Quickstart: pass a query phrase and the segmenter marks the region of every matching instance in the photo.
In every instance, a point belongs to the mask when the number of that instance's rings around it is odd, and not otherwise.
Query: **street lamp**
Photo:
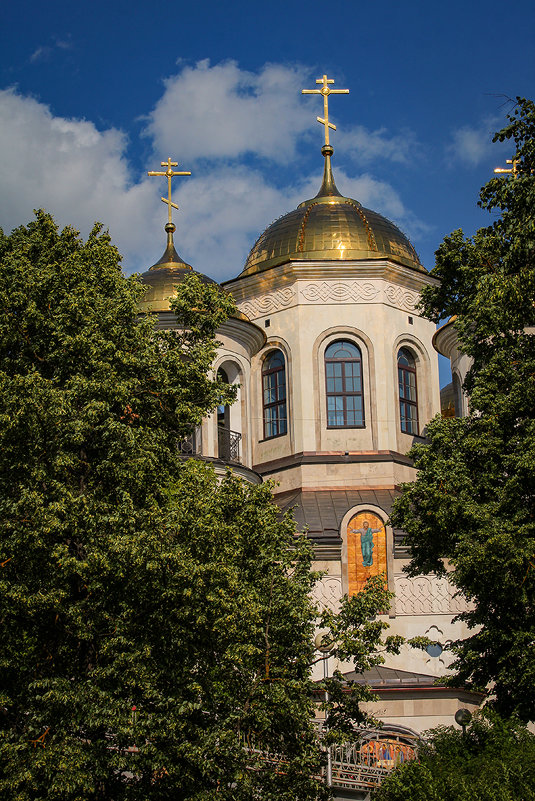
[[[315,638],[315,644],[316,650],[322,654],[324,680],[328,679],[328,666],[329,654],[335,648],[335,643],[331,640],[327,634],[319,632]],[[327,756],[326,785],[332,787],[332,758],[330,744],[327,744],[326,748]],[[325,713],[324,726],[326,733],[328,729],[328,711],[329,693],[325,688]]]
[[[468,726],[472,719],[472,714],[468,709],[464,708],[459,708],[455,714],[455,719],[456,723],[462,727],[463,737],[467,736],[466,735],[466,726]]]

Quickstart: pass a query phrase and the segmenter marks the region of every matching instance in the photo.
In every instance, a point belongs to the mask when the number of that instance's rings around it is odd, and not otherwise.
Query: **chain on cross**
[[[161,162],[161,166],[168,168],[164,171],[149,171],[147,176],[162,176],[167,177],[168,183],[168,198],[161,197],[161,199],[168,207],[168,222],[172,224],[172,208],[179,209],[178,205],[172,201],[172,190],[171,181],[173,176],[191,176],[191,171],[173,171],[172,168],[178,166],[178,162],[173,162],[169,156],[167,162]]]
[[[321,84],[321,89],[307,90],[306,89],[302,90],[302,94],[318,94],[323,95],[324,105],[324,117],[322,118],[318,116],[317,121],[324,125],[325,133],[325,145],[329,147],[329,129],[336,130],[336,126],[329,121],[328,114],[328,98],[330,94],[349,94],[349,89],[331,89],[330,85],[334,84],[334,79],[328,79],[327,75],[323,75],[321,79],[316,79],[316,84]]]

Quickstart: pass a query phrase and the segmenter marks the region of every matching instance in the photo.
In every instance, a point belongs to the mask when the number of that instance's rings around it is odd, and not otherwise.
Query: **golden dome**
[[[175,248],[173,240],[173,234],[177,227],[172,223],[167,223],[165,227],[167,234],[167,247],[161,259],[148,270],[141,275],[141,282],[147,286],[147,291],[138,305],[141,311],[146,312],[170,311],[169,301],[176,293],[176,286],[182,282],[187,275],[194,273],[205,283],[214,284],[218,283],[208,277],[196,271],[180,257]]]
[[[406,236],[390,221],[376,212],[365,208],[356,200],[342,196],[336,187],[332,174],[330,160],[333,150],[329,144],[321,148],[326,161],[323,182],[317,197],[303,202],[293,211],[281,217],[265,230],[250,252],[241,276],[253,275],[292,260],[355,260],[387,258],[419,271],[425,271],[414,248]]]
[[[189,264],[185,263],[176,251],[172,236],[177,227],[172,223],[167,223],[165,227],[167,234],[167,247],[160,260],[141,275],[141,281],[147,287],[146,292],[142,299],[138,304],[139,310],[143,312],[161,312],[170,310],[170,301],[176,294],[176,287],[184,280],[187,275],[194,274],[198,276],[203,283],[218,286],[222,292],[227,292],[217,282],[205,275],[194,270]],[[248,317],[237,308],[232,318],[250,322]]]

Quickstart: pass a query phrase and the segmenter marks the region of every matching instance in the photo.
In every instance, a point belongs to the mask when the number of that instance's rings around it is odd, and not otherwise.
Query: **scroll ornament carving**
[[[457,595],[457,589],[445,578],[438,578],[434,576],[419,576],[412,578],[401,575],[395,577],[395,598],[396,615],[456,614],[470,609],[468,603],[462,595]]]
[[[340,600],[342,596],[342,586],[340,577],[324,576],[316,585],[313,591],[313,598],[321,608],[327,608],[335,612],[339,612]]]
[[[302,298],[310,303],[331,301],[338,302],[358,301],[371,302],[376,298],[380,291],[373,282],[347,281],[336,281],[328,282],[327,281],[310,283],[300,290]]]
[[[293,287],[285,287],[268,294],[254,298],[251,298],[239,304],[240,310],[249,317],[253,318],[274,312],[292,305],[296,298],[296,294]]]
[[[397,285],[391,284],[387,284],[384,289],[385,302],[408,311],[414,311],[419,299],[419,294]]]

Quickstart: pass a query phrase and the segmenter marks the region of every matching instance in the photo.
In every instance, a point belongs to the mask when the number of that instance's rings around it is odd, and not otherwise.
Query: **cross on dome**
[[[324,125],[325,133],[325,146],[329,146],[329,129],[336,130],[336,126],[328,121],[328,98],[330,94],[348,94],[350,89],[331,89],[330,85],[334,84],[334,79],[328,79],[327,75],[324,74],[321,79],[316,79],[316,84],[321,84],[321,89],[317,89],[311,90],[303,89],[301,94],[318,94],[323,95],[324,103],[324,117],[322,118],[318,116],[317,121]]]
[[[494,169],[494,174],[512,174],[515,178],[518,172],[517,167],[518,161],[515,159],[506,159],[506,163],[513,166],[510,168],[502,168],[498,167]]]
[[[178,162],[173,162],[169,156],[167,162],[161,162],[161,167],[167,167],[166,171],[149,171],[147,176],[162,176],[167,177],[168,183],[168,198],[161,197],[161,199],[168,207],[168,223],[172,225],[172,213],[171,208],[179,209],[178,205],[172,201],[171,191],[172,193],[171,181],[173,176],[191,176],[191,171],[173,171],[172,167],[178,166]]]

